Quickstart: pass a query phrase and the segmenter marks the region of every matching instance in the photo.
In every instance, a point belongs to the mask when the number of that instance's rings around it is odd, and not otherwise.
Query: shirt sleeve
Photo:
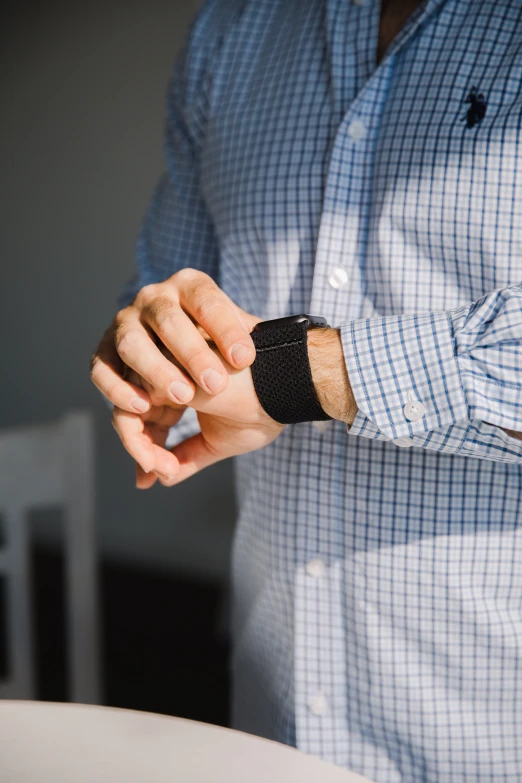
[[[510,462],[522,461],[522,442],[505,433],[501,427],[522,433],[522,285],[516,285],[486,295],[476,302],[451,311],[360,320],[341,324],[341,332],[348,373],[359,411],[350,432],[367,437],[394,441],[399,446],[416,446],[459,455]]]
[[[223,0],[210,0],[200,12],[192,26],[183,49],[174,66],[167,95],[167,109],[165,139],[166,169],[155,190],[137,242],[137,271],[119,296],[119,306],[124,307],[131,303],[140,289],[146,285],[163,281],[180,269],[190,267],[205,272],[219,283],[219,250],[212,222],[200,186],[200,160],[204,145],[208,112],[212,65],[220,47],[225,26],[229,24],[234,5]],[[199,428],[195,411],[188,409],[179,424],[171,430],[167,443],[169,447],[197,432]]]
[[[218,249],[212,222],[200,188],[200,161],[205,139],[209,98],[209,76],[212,62],[218,43],[212,29],[219,2],[209,2],[204,8],[194,22],[181,53],[175,62],[167,95],[164,145],[166,161],[166,169],[155,190],[137,242],[137,272],[124,289],[119,299],[121,307],[129,304],[143,286],[165,280],[180,269],[188,267],[196,268],[218,279]]]

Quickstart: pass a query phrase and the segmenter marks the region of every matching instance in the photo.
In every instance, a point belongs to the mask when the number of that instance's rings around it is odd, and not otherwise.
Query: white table
[[[369,783],[359,776],[283,745],[231,730],[191,721],[146,713],[92,706],[16,701],[0,701],[0,783]]]

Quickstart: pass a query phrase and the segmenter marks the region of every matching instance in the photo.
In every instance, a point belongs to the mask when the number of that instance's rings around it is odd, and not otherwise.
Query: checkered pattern
[[[235,461],[240,514],[234,549],[234,722],[237,727],[287,742],[384,783],[519,783],[522,779],[522,444],[500,428],[522,431],[522,157],[521,153],[522,9],[518,0],[429,0],[411,18],[377,68],[375,58],[379,13],[378,0],[210,0],[196,20],[168,92],[167,171],[155,195],[139,242],[138,275],[124,295],[127,302],[140,287],[190,265],[208,272],[240,306],[266,319],[310,311],[341,327],[346,361],[360,411],[349,434],[340,422],[320,431],[311,424],[292,425],[271,446]],[[474,87],[486,98],[486,116],[468,129],[466,98]],[[172,435],[175,441],[194,431],[195,419],[190,413]],[[405,415],[412,400],[418,416]]]

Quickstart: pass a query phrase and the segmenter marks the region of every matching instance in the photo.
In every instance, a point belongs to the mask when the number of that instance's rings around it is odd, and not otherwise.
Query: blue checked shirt
[[[288,427],[272,445],[235,461],[240,512],[234,550],[234,726],[291,744],[383,783],[520,783],[522,779],[522,444],[501,428],[522,431],[522,8],[519,0],[429,0],[410,18],[378,67],[375,63],[380,4],[375,0],[210,0],[196,20],[175,71],[168,99],[167,170],[158,187],[139,241],[138,274],[123,298],[128,302],[142,285],[162,280],[187,265],[208,272],[241,307],[265,319],[309,311],[341,327],[345,360],[360,412],[349,433],[340,421],[325,427],[308,423]],[[189,413],[173,434],[173,442],[195,432],[195,418]]]

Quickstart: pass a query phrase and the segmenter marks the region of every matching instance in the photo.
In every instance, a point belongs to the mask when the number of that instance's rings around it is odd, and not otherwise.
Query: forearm
[[[339,420],[351,425],[358,410],[349,380],[339,330],[332,328],[320,328],[308,330],[308,350],[313,382],[321,405],[324,411],[334,419]]]
[[[309,357],[314,384],[321,406],[334,419],[339,420],[351,425],[357,413],[358,409],[349,380],[339,330],[331,328],[309,330],[308,335]],[[522,441],[522,433],[508,429],[500,428],[511,437]]]

